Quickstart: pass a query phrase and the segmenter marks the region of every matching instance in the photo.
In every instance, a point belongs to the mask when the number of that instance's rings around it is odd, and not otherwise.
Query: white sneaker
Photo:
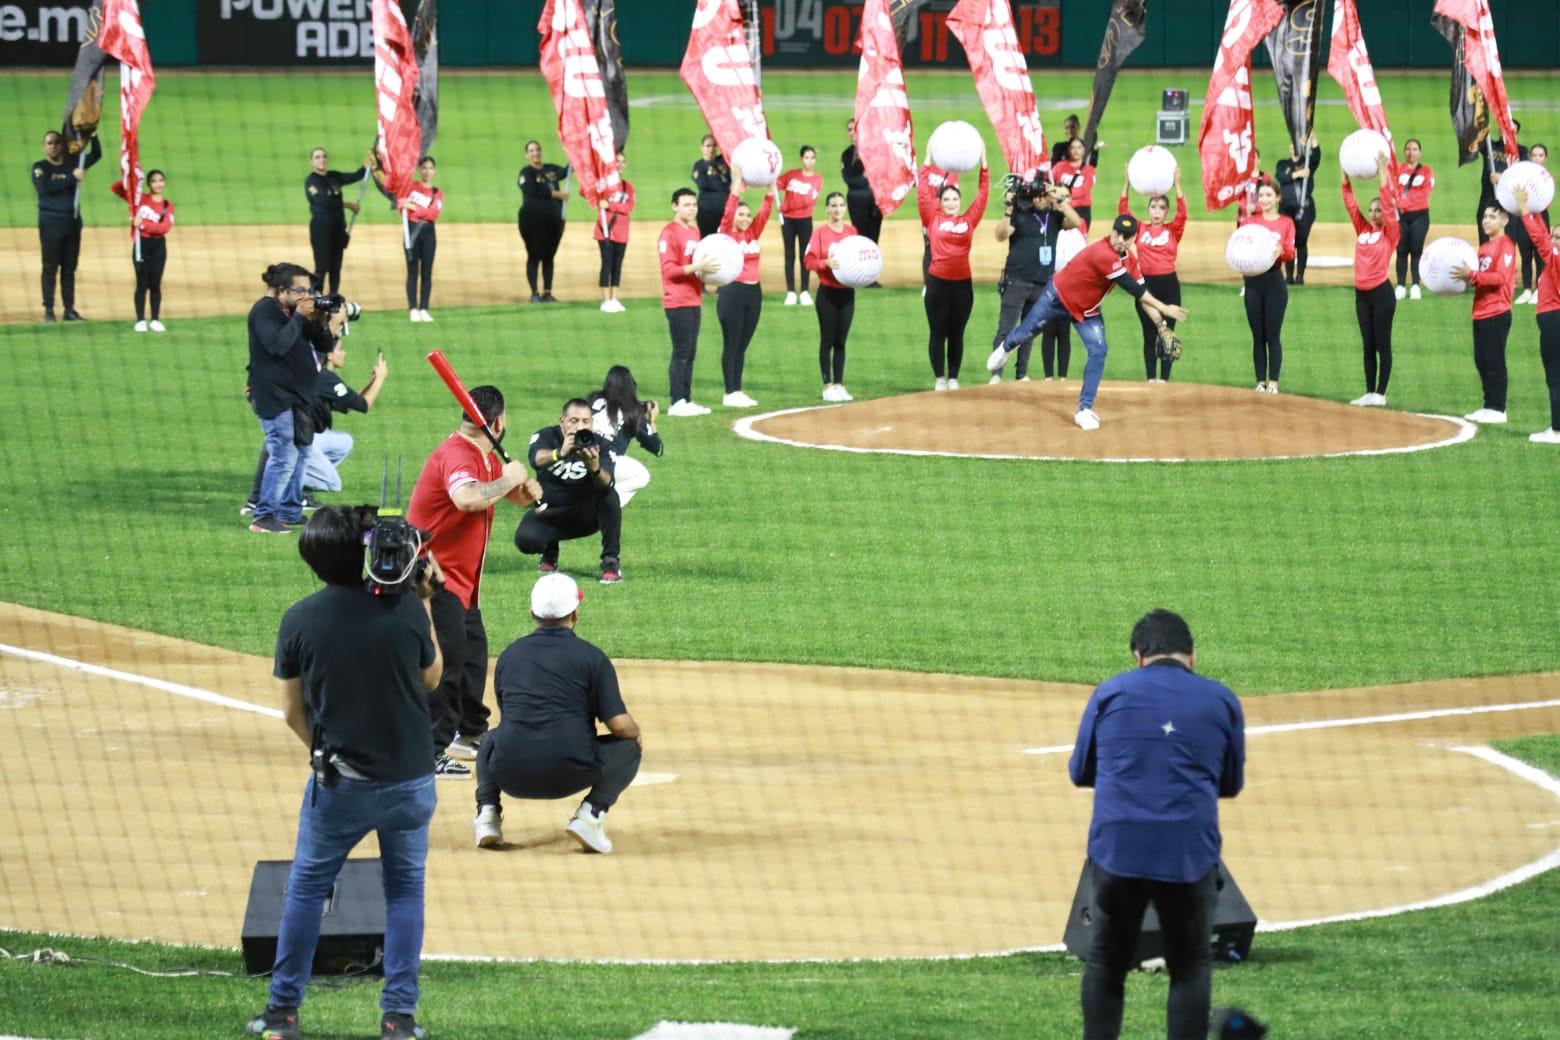
[[[1529,297],[1527,303],[1531,305],[1537,305],[1539,301],[1539,294],[1536,288],[1529,293]]]
[[[1001,383],[1003,380],[1002,374],[1000,372],[992,375],[988,381],[988,385],[997,384]]]
[[[1518,305],[1527,304],[1532,294],[1530,290],[1524,289],[1513,301],[1513,305]]]
[[[1406,298],[1407,294],[1407,290],[1404,285],[1399,284],[1394,291],[1395,300],[1402,300]]]
[[[1463,416],[1468,421],[1484,425],[1500,425],[1508,422],[1506,413],[1486,408],[1482,408]]]
[[[1086,431],[1098,430],[1100,426],[1100,419],[1092,409],[1084,409],[1075,413],[1074,421],[1077,426]]]
[[[478,809],[473,821],[476,846],[480,848],[495,848],[503,843],[500,811],[497,805],[482,805]]]
[[[700,407],[685,399],[674,402],[667,411],[668,416],[681,417],[692,417],[706,413]]]
[[[604,313],[614,313],[615,309],[612,305],[612,300],[604,300],[600,305],[599,310]]]
[[[958,379],[949,377],[948,382],[948,388],[950,391],[959,389],[960,385]]]
[[[1017,381],[1020,382],[1027,382],[1031,381],[1029,376],[1025,375],[1018,378]],[[1050,381],[1048,378],[1046,381]]]
[[[135,333],[146,333],[149,329],[148,322],[144,320],[138,320],[133,327]]]
[[[798,299],[800,305],[805,306],[810,306],[814,303],[809,291],[803,290]]]
[[[430,313],[427,309],[419,309],[420,320],[425,323],[430,323],[434,321]]]
[[[722,400],[723,407],[747,408],[756,406],[757,402],[740,390],[731,393],[725,394]]]
[[[1267,387],[1266,383],[1258,383],[1255,387],[1255,391],[1259,393],[1267,393]]]
[[[797,294],[793,291],[788,291],[785,296],[784,301],[784,306],[795,306],[798,302]]]
[[[1547,430],[1542,431],[1532,434],[1529,438],[1530,442],[1540,444],[1560,444],[1560,431],[1552,428]]]
[[[1368,392],[1348,403],[1354,406],[1358,406],[1369,407],[1375,404],[1374,398],[1376,394]]]
[[[604,814],[596,814],[586,802],[581,804],[565,829],[586,851],[604,854],[611,852],[613,846],[604,829]]]
[[[612,301],[614,313],[626,313],[626,308],[620,299],[614,298]]]
[[[420,311],[415,308],[409,309],[409,321],[415,323],[420,323],[422,320]]]
[[[1279,388],[1277,382],[1269,382],[1266,387],[1266,392],[1275,395],[1279,393]]]
[[[166,329],[165,325],[157,319],[153,319],[149,321],[148,326],[153,333],[164,333]]]
[[[850,394],[843,384],[836,384],[836,400],[840,402],[849,402],[854,400],[853,396]]]
[[[1240,289],[1239,295],[1242,299],[1245,296],[1246,292],[1244,285]]]
[[[1413,301],[1419,301],[1422,297],[1420,284],[1414,284],[1409,291],[1409,298]]]
[[[1000,373],[1004,367],[1008,352],[1001,344],[997,345],[988,357],[986,367],[989,372],[996,373]]]
[[[943,392],[949,390],[949,380],[945,378],[939,377],[934,381],[934,392]]]

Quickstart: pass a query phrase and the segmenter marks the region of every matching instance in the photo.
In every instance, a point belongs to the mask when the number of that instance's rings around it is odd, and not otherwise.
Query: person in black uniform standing
[[[855,119],[850,119],[846,127],[853,143],[843,151],[841,157],[841,174],[847,189],[846,199],[850,222],[858,233],[875,242],[879,240],[883,218],[862,163],[859,159],[854,141]]]
[[[1307,140],[1305,157],[1301,157],[1292,150],[1290,156],[1279,161],[1275,168],[1274,175],[1280,189],[1280,212],[1290,217],[1295,225],[1295,258],[1284,263],[1286,285],[1303,285],[1308,259],[1308,238],[1316,217],[1312,185],[1321,160],[1321,154],[1314,133]]]
[[[697,214],[696,221],[701,237],[705,237],[718,231],[724,212],[727,199],[731,192],[732,175],[729,165],[721,153],[713,136],[706,134],[701,141],[701,158],[693,164],[691,175],[697,190]]]
[[[518,228],[526,250],[526,275],[533,304],[557,302],[551,291],[555,259],[564,230],[564,211],[569,192],[563,185],[569,175],[569,167],[543,163],[540,141],[532,140],[525,144],[526,165],[521,168],[517,177],[517,184],[522,196],[522,204],[518,213]],[[538,271],[542,275],[539,292]]]
[[[1004,220],[998,223],[995,232],[996,242],[1008,244],[1008,254],[999,283],[1000,309],[994,345],[1002,343],[1007,335],[1043,294],[1054,272],[1056,239],[1062,229],[1079,227],[1082,222],[1070,203],[1070,190],[1058,185],[1019,184],[1005,194]],[[1028,380],[1028,368],[1034,337],[1030,336],[1019,344],[1015,376],[1019,381]],[[999,370],[991,376],[990,383],[1003,380]]]
[[[93,135],[84,163],[67,157],[62,136],[56,131],[46,132],[43,143],[45,158],[32,164],[32,179],[38,199],[38,225],[42,259],[41,281],[45,323],[56,321],[54,309],[56,272],[66,321],[84,320],[75,307],[75,274],[80,252],[82,223],[76,204],[78,184],[84,179],[84,171],[101,159],[102,149],[97,137]]]
[[[311,153],[311,172],[306,179],[305,186],[310,209],[310,240],[312,245],[315,278],[321,290],[331,293],[339,292],[342,263],[348,240],[344,213],[348,208],[355,214],[360,213],[360,203],[343,199],[342,186],[360,182],[376,163],[372,152],[365,159],[365,164],[352,172],[346,173],[328,169],[328,153],[323,147],[316,147]]]
[[[539,429],[530,439],[528,456],[542,490],[542,503],[526,513],[515,531],[515,545],[522,554],[541,556],[538,568],[545,575],[558,569],[559,542],[584,537],[600,532],[602,541],[600,583],[614,584],[621,580],[620,549],[622,506],[614,487],[615,465],[611,451],[594,435],[592,406],[586,401],[575,397],[565,404],[558,425]]]

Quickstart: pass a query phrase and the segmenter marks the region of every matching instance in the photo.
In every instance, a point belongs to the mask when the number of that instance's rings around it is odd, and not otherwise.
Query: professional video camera
[[[345,317],[348,322],[359,320],[362,315],[362,310],[359,304],[349,300],[339,293],[326,294],[315,291],[312,295],[312,301],[317,313],[328,317],[339,312],[344,313]]]
[[[355,510],[368,552],[368,569],[372,592],[376,595],[398,595],[416,588],[428,570],[429,560],[422,550],[432,538],[432,533],[415,527],[406,519],[399,506],[401,494],[399,468],[397,473],[396,506],[385,506],[388,483],[388,466],[386,462],[383,478],[380,505],[359,505]]]
[[[1037,204],[1041,204],[1041,208],[1047,208],[1051,203],[1050,190],[1052,186],[1040,176],[1027,181],[1015,174],[1009,174],[1007,178],[1006,193],[1016,211],[1035,208]]]

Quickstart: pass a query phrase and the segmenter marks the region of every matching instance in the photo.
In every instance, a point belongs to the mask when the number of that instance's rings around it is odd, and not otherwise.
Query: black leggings
[[[1560,431],[1560,311],[1551,311],[1536,316],[1540,332],[1540,348],[1549,398],[1551,418],[1550,429]]]
[[[1531,239],[1519,217],[1511,217],[1508,221],[1505,233],[1515,244],[1519,252],[1522,287],[1524,291],[1532,290],[1535,261],[1535,253]],[[1538,264],[1540,275],[1542,272],[1542,259]]]
[[[1428,210],[1406,211],[1400,215],[1401,235],[1396,254],[1396,273],[1398,285],[1420,284],[1420,261],[1430,223],[1430,214]],[[1405,282],[1405,275],[1409,275],[1409,280]]]
[[[801,292],[809,291],[811,271],[800,261],[810,241],[813,225],[812,218],[785,218],[781,227],[784,250],[785,280],[787,293],[796,291],[795,276],[792,265],[800,268]]]
[[[1362,338],[1366,393],[1386,394],[1392,367],[1392,328],[1395,311],[1396,298],[1390,281],[1384,281],[1370,290],[1355,290],[1356,314]]]
[[[924,305],[929,327],[928,355],[934,375],[938,378],[957,378],[961,367],[964,350],[964,332],[973,307],[973,288],[971,279],[948,280],[927,274]]]
[[[132,262],[137,276],[134,297],[135,313],[138,321],[145,318],[145,306],[150,295],[151,318],[156,321],[160,316],[161,294],[161,284],[167,256],[166,240],[162,237],[145,236],[140,240],[141,260]]]
[[[1042,326],[1041,339],[1041,352],[1044,375],[1048,379],[1055,377],[1065,379],[1068,373],[1071,345],[1071,321],[1067,319],[1057,319],[1046,323]]]
[[[819,329],[819,361],[821,377],[825,385],[843,383],[846,344],[853,318],[855,289],[851,288],[835,288],[821,283],[815,298]]]
[[[762,293],[760,283],[734,282],[718,288],[716,310],[723,334],[722,368],[726,394],[741,390],[745,354],[756,331],[762,308]]]
[[[554,274],[554,262],[564,229],[564,222],[556,216],[555,204],[549,201],[545,205],[545,211],[540,207],[532,210],[522,207],[517,221],[526,252],[526,275],[532,296],[538,295],[538,269],[541,276],[541,292],[550,293]]]
[[[41,272],[42,300],[46,311],[54,308],[56,272],[64,309],[74,309],[75,274],[79,259],[82,225],[79,218],[72,223],[60,221],[40,222],[39,229],[42,265]]]
[[[407,308],[427,310],[430,302],[433,266],[437,245],[435,224],[429,222],[410,224],[411,245],[405,252],[407,272],[406,279]]]
[[[1316,219],[1315,205],[1311,203],[1306,205],[1303,212],[1299,214],[1289,214],[1294,222],[1296,231],[1295,238],[1296,255],[1294,259],[1283,263],[1286,281],[1296,284],[1303,284],[1307,266],[1309,253],[1308,246],[1309,236]]]
[[[598,283],[600,288],[615,288],[620,286],[623,261],[626,251],[626,244],[602,239],[598,244],[601,260],[600,271]]]
[[[724,214],[724,209],[727,196],[724,193],[717,197],[699,197],[696,218],[696,224],[702,238],[717,233]]]
[[[1288,298],[1287,287],[1280,266],[1276,265],[1268,271],[1258,276],[1245,278],[1244,303],[1253,343],[1253,359],[1256,381],[1260,383],[1279,381],[1283,357],[1281,334]]]
[[[856,228],[858,233],[875,242],[879,240],[883,217],[871,192],[853,192],[847,194],[847,207],[851,224]]]
[[[347,236],[344,223],[340,218],[312,219],[310,225],[310,236],[314,265],[314,275],[322,289],[330,293],[338,293],[344,254],[347,244]]]
[[[1152,380],[1156,377],[1168,381],[1173,361],[1167,358],[1158,358],[1158,335],[1157,322],[1139,307],[1135,306],[1143,334],[1143,350],[1146,378]],[[1173,272],[1168,274],[1144,275],[1144,282],[1149,292],[1162,303],[1179,305],[1181,301],[1181,288],[1177,274]],[[1176,324],[1175,319],[1167,317],[1163,320],[1172,330]]]
[[[1506,360],[1506,348],[1513,316],[1509,310],[1500,314],[1473,321],[1474,361],[1480,377],[1483,395],[1483,408],[1504,413],[1506,409],[1508,378]]]
[[[701,321],[701,308],[697,306],[664,309],[668,324],[672,348],[668,371],[670,394],[673,403],[692,399],[691,383]]]

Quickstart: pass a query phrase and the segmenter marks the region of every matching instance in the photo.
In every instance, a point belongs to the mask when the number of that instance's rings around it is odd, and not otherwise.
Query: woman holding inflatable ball
[[[1560,444],[1560,228],[1547,228],[1541,215],[1529,212],[1529,198],[1526,189],[1518,188],[1514,192],[1524,228],[1537,255],[1545,264],[1540,273],[1537,291],[1537,321],[1540,333],[1540,350],[1550,402],[1550,425],[1548,429],[1532,434],[1529,439],[1533,443]]]
[[[1170,205],[1168,195],[1155,193],[1148,202],[1149,221],[1140,224],[1136,239],[1138,260],[1145,285],[1155,298],[1169,304],[1181,304],[1181,289],[1176,269],[1179,246],[1188,221],[1188,209],[1181,186],[1181,174],[1178,165],[1174,171],[1176,210],[1173,218],[1169,217]],[[1158,323],[1144,310],[1137,308],[1143,334],[1143,354],[1147,381],[1168,382],[1173,360],[1158,357]],[[1118,202],[1118,215],[1131,215],[1129,200],[1130,177],[1129,173]],[[1168,317],[1163,320],[1173,329],[1176,319]]]
[[[1342,196],[1356,235],[1354,270],[1356,314],[1362,338],[1366,392],[1350,404],[1377,408],[1385,405],[1392,364],[1392,330],[1396,299],[1388,269],[1400,241],[1402,230],[1400,226],[1388,154],[1383,152],[1377,158],[1380,195],[1370,201],[1366,214],[1361,214],[1348,173],[1342,175]]]
[[[920,178],[918,205],[931,256],[925,279],[927,286],[923,303],[929,326],[928,353],[936,391],[959,389],[958,377],[962,362],[964,333],[973,307],[973,283],[969,259],[974,233],[983,216],[989,193],[989,169],[982,149],[978,190],[970,206],[960,213],[961,193],[957,186],[946,181],[934,197],[929,177]]]
[[[848,206],[845,195],[833,191],[826,198],[827,223],[813,233],[803,259],[804,266],[819,275],[819,289],[816,299],[816,311],[819,328],[819,365],[824,386],[821,399],[832,402],[847,402],[853,399],[843,384],[846,344],[854,313],[854,289],[841,283],[835,273],[841,266],[840,258],[831,255],[831,246],[859,233],[846,219]]]
[[[1401,230],[1396,263],[1397,285],[1395,296],[1398,301],[1408,297],[1416,301],[1421,298],[1420,263],[1430,222],[1429,201],[1435,185],[1434,169],[1421,161],[1422,147],[1420,141],[1410,138],[1404,145],[1404,158],[1399,167],[1398,184]]]
[[[1281,264],[1296,256],[1294,221],[1279,212],[1280,192],[1271,181],[1264,181],[1257,190],[1258,212],[1243,219],[1240,226],[1255,225],[1267,228],[1276,236],[1271,265],[1261,274],[1244,276],[1242,296],[1253,341],[1253,361],[1258,392],[1277,394],[1283,357],[1281,334],[1288,301],[1288,289]]]
[[[728,407],[752,407],[757,403],[742,391],[742,376],[746,352],[756,331],[762,307],[762,293],[759,276],[759,239],[767,223],[774,204],[774,190],[766,194],[757,215],[740,196],[745,186],[740,174],[735,174],[718,230],[735,240],[742,247],[743,261],[741,272],[734,281],[718,288],[716,309],[723,336],[722,367],[725,391],[722,403]]]

